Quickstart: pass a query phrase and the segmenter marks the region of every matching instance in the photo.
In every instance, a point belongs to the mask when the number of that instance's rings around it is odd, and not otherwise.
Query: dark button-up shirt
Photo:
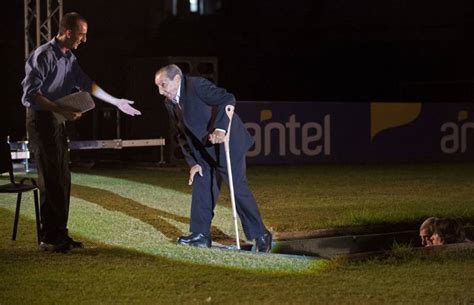
[[[35,104],[33,98],[38,92],[53,102],[58,99],[79,90],[91,92],[92,83],[91,79],[84,73],[80,67],[74,54],[70,51],[63,53],[60,49],[56,39],[53,39],[39,47],[29,56],[25,66],[25,77],[22,82],[23,89],[22,104],[26,107],[31,107],[37,110],[41,110],[40,106]]]

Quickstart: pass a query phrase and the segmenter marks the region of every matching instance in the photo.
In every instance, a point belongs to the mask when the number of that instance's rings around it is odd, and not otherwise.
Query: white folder
[[[81,91],[63,97],[54,101],[60,106],[69,108],[78,112],[84,113],[88,111],[93,109],[95,106],[94,100],[88,92]],[[67,120],[65,117],[58,113],[54,113],[59,123],[63,123]]]

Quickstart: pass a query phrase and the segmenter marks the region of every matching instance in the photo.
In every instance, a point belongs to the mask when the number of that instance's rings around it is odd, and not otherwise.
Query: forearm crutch
[[[226,134],[224,142],[224,146],[226,159],[228,178],[228,182],[230,191],[230,196],[232,205],[234,225],[235,226],[236,242],[237,249],[240,250],[240,243],[236,207],[234,190],[233,179],[231,164],[230,153],[230,149],[229,145],[231,128],[232,119],[234,111],[234,105],[228,105],[224,108],[229,119],[229,123]]]

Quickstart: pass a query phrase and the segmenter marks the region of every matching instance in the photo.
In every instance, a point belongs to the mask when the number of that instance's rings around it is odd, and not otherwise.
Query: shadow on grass
[[[71,189],[71,195],[75,197],[79,198],[98,205],[108,210],[113,211],[120,212],[137,219],[152,226],[165,235],[168,239],[174,240],[184,233],[162,218],[172,219],[185,224],[189,223],[189,218],[180,216],[161,210],[155,208],[151,208],[128,198],[123,197],[109,191],[91,187],[74,184]],[[231,240],[231,238],[215,226],[211,226],[211,233],[214,241],[224,241]]]

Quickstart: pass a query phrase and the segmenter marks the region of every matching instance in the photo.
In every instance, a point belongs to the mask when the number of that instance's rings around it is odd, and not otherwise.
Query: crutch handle
[[[225,138],[225,145],[229,145],[230,130],[231,128],[232,119],[234,112],[235,107],[232,105],[227,105],[225,108],[226,113],[229,119],[229,122]]]
[[[230,121],[232,119],[235,107],[232,105],[227,105],[225,108],[226,113],[229,118]]]

